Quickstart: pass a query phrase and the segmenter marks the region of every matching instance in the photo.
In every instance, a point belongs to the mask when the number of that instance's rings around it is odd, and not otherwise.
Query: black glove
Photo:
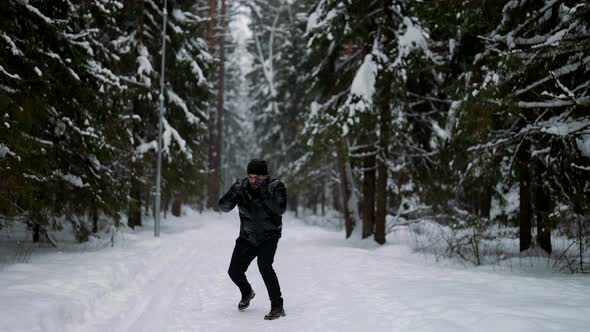
[[[262,180],[256,179],[255,182],[259,187],[260,189],[260,194],[263,199],[265,199],[271,196],[271,194],[269,188],[270,178],[267,178]]]
[[[241,184],[239,180],[240,179],[236,179],[236,183],[235,181],[230,188],[230,190],[234,196],[238,197],[241,193]]]

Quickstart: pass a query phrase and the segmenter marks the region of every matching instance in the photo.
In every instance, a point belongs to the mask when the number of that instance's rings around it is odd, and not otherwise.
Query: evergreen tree
[[[118,224],[121,212],[128,210],[130,226],[141,225],[141,199],[147,199],[155,166],[153,155],[146,152],[156,149],[158,64],[152,54],[158,54],[160,47],[161,4],[153,1],[130,2],[112,1],[11,1],[2,2],[0,62],[2,68],[0,101],[5,110],[3,125],[8,129],[0,133],[1,156],[0,174],[7,179],[0,188],[1,195],[0,214],[3,220],[24,222],[31,225],[35,238],[51,226],[60,227],[63,217],[71,222],[79,240],[83,240],[111,220]],[[206,78],[211,57],[207,54],[205,43],[197,37],[204,25],[189,2],[169,3],[171,13],[168,55],[171,74],[167,80],[167,109],[164,131],[165,181],[168,192],[178,192],[180,196],[199,194],[195,187],[203,167],[203,157],[198,153],[204,130],[202,125],[206,118],[202,113],[209,90]],[[127,197],[132,198],[128,208]]]

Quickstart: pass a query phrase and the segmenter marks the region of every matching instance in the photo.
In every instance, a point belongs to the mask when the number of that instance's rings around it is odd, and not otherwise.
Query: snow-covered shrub
[[[499,233],[496,225],[491,223],[489,219],[470,215],[465,220],[451,224],[447,233],[442,235],[447,246],[445,254],[449,256],[457,256],[466,261],[472,263],[477,266],[487,263],[492,263],[496,262],[504,257],[503,250],[501,242],[497,241]]]
[[[508,227],[500,226],[486,218],[482,218],[472,215],[451,218],[452,222],[427,219],[416,221],[407,221],[406,224],[409,231],[409,240],[406,244],[416,251],[432,253],[437,260],[444,258],[459,258],[463,262],[470,263],[475,266],[491,264],[497,264],[507,257],[517,253],[516,239],[517,229]]]
[[[559,205],[549,216],[550,220],[554,220],[557,226],[554,237],[554,241],[562,244],[559,246],[553,245],[554,249],[552,254],[554,261],[553,266],[554,270],[572,272],[570,273],[583,272],[590,272],[590,217],[576,213],[570,208],[564,205]]]

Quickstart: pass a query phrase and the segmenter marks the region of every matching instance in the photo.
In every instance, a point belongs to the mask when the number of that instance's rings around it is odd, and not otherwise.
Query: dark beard
[[[255,189],[249,184],[247,189],[253,197],[255,197],[259,196],[260,192],[260,187],[258,187]]]

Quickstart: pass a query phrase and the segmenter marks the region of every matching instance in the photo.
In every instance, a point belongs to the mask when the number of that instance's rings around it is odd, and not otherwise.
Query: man
[[[248,307],[255,294],[246,277],[245,273],[253,259],[257,257],[257,263],[271,302],[271,310],[264,318],[268,320],[276,319],[286,315],[283,306],[283,301],[278,280],[272,265],[282,229],[282,214],[286,212],[287,198],[286,187],[280,180],[269,177],[267,165],[264,160],[252,159],[247,166],[248,177],[241,180],[236,180],[229,190],[219,201],[219,207],[224,212],[229,212],[238,204],[240,223],[240,233],[235,245],[228,272],[230,277],[240,290],[242,297],[237,307],[241,312]]]

